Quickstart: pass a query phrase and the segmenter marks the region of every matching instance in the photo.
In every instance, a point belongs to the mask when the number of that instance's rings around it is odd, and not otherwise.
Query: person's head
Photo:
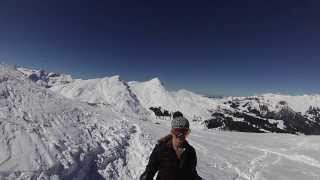
[[[177,117],[172,120],[171,125],[172,129],[171,130],[171,134],[173,138],[175,143],[177,143],[177,145],[181,144],[185,141],[187,136],[188,136],[190,132],[189,121],[184,117]]]

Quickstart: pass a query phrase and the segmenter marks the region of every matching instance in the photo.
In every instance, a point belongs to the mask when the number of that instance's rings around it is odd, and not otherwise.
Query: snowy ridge
[[[27,79],[22,73],[12,68],[1,65],[0,68],[0,179],[80,179],[121,179],[129,171],[133,173],[134,169],[129,170],[126,168],[128,143],[135,133],[129,130],[135,127],[125,119],[122,114],[118,114],[107,109],[102,109],[98,107],[92,107],[87,104],[67,99],[36,84]]]
[[[21,72],[30,79],[40,85],[46,87],[51,87],[58,84],[65,84],[73,81],[71,75],[56,73],[51,72],[49,73],[43,70],[36,70],[20,67],[16,69]]]
[[[230,97],[221,99],[223,106],[218,106],[218,109],[214,109],[212,112],[212,118],[204,122],[208,128],[220,128],[226,130],[232,130],[246,132],[267,132],[290,133],[298,134],[301,133],[310,135],[313,134],[320,134],[320,111],[318,102],[319,95],[313,95],[295,96],[271,94],[265,94],[260,96],[240,97]]]
[[[170,132],[170,121],[156,119],[134,111],[130,105],[121,103],[126,100],[136,99],[135,107],[163,106],[169,109],[177,105],[184,114],[191,116],[197,113],[204,116],[209,108],[209,115],[216,118],[235,117],[237,122],[242,122],[247,118],[263,122],[268,118],[268,107],[271,111],[276,110],[281,114],[272,114],[276,117],[296,117],[297,113],[288,107],[290,102],[278,102],[280,97],[275,98],[273,107],[271,100],[260,100],[254,97],[213,99],[213,102],[204,97],[185,90],[181,90],[177,92],[169,92],[162,86],[160,80],[142,83],[137,82],[123,83],[118,77],[104,78],[89,80],[74,80],[64,83],[56,83],[50,88],[36,81],[13,67],[0,65],[0,180],[70,180],[89,180],[96,179],[121,180],[138,179],[148,161],[148,157],[157,140]],[[198,124],[191,124],[192,131],[188,139],[190,144],[195,147],[198,159],[197,171],[206,180],[271,180],[275,179],[292,180],[318,180],[320,177],[319,136],[310,136],[273,133],[254,134],[206,129]],[[317,120],[317,109],[308,114]],[[269,119],[273,123],[278,123],[279,119]],[[96,92],[90,95],[90,91]],[[121,104],[112,103],[117,101]],[[66,98],[66,94],[71,96]]]
[[[120,80],[120,76],[114,76],[112,77],[107,77],[87,80],[77,79],[70,83],[57,85],[51,88],[50,89],[68,98],[79,100],[83,102],[86,102],[92,105],[101,105],[106,106],[120,112],[127,114],[133,114],[146,113],[146,111],[140,104],[136,97],[131,91],[128,86],[124,81]]]
[[[74,79],[58,83],[51,83],[50,89],[66,97],[88,103],[92,106],[96,106],[108,108],[121,113],[132,116],[138,116],[138,118],[146,119],[151,114],[159,115],[159,113],[152,112],[149,108],[160,108],[163,112],[166,110],[170,112],[180,111],[193,122],[200,122],[210,128],[230,129],[231,130],[261,132],[277,132],[317,134],[320,118],[320,109],[318,109],[320,100],[320,95],[314,95],[294,96],[274,94],[265,94],[258,96],[242,97],[208,98],[186,90],[172,91],[167,91],[159,79],[155,78],[145,82],[138,82],[134,81],[127,83],[117,76],[86,80]],[[42,71],[38,71],[20,68],[21,72],[38,84],[43,85],[41,79],[45,79],[49,83],[51,78],[47,75],[55,73],[46,73]],[[217,121],[216,113],[222,113],[224,117],[220,116]],[[228,123],[225,119],[231,118],[234,122]],[[294,118],[293,123],[288,120]],[[37,78],[34,78],[35,74]]]
[[[214,128],[250,132],[270,132],[293,133],[316,134],[320,133],[317,129],[320,124],[320,109],[318,109],[320,102],[320,95],[312,95],[294,96],[274,94],[264,94],[259,96],[241,97],[209,98],[186,90],[172,91],[166,90],[158,77],[145,82],[132,81],[127,83],[118,76],[100,78],[87,80],[77,79],[72,79],[63,83],[53,83],[50,89],[68,98],[85,102],[92,106],[104,107],[123,114],[133,116],[137,118],[147,119],[151,113],[158,116],[162,113],[155,113],[149,108],[159,108],[163,112],[166,110],[170,113],[177,111],[181,112],[189,119],[193,122],[197,122],[205,125],[209,128]],[[20,68],[20,71],[32,80],[41,85],[38,78],[30,78],[32,74],[40,74],[35,77],[42,77],[47,78],[49,74],[54,74]]]
[[[315,107],[320,107],[320,96],[319,94],[309,95],[298,95],[294,96],[277,94],[264,94],[260,96],[257,97],[263,102],[269,104],[276,109],[279,102],[283,101],[287,103],[289,107],[291,107],[294,111],[304,113],[307,111],[310,106]]]
[[[217,100],[204,97],[186,90],[181,90],[174,92],[167,91],[163,86],[159,78],[155,78],[145,82],[127,82],[121,80],[119,76],[107,77],[87,80],[77,79],[73,79],[68,75],[52,73],[47,73],[42,70],[33,70],[25,68],[18,68],[18,70],[24,74],[30,79],[38,84],[48,88],[66,97],[88,103],[92,105],[101,105],[110,107],[119,112],[129,112],[132,114],[140,113],[141,114],[146,114],[150,107],[159,107],[159,106],[172,112],[177,111],[181,111],[186,116],[191,119],[204,120],[210,118],[211,114],[208,110],[213,109],[217,106]]]
[[[308,110],[310,106],[315,107],[320,107],[320,94],[306,95],[289,95],[277,94],[267,93],[269,94],[264,94],[256,96],[242,97],[233,97],[223,98],[223,101],[241,101],[244,103],[250,103],[252,107],[259,108],[259,105],[264,105],[268,106],[269,110],[274,111],[278,111],[281,109],[281,102],[286,103],[282,105],[286,105],[293,109],[294,111],[304,113]]]
[[[144,107],[148,109],[151,107],[159,107],[163,108],[172,112],[176,111],[180,111],[188,118],[192,119],[200,117],[202,119],[208,119],[211,115],[208,110],[216,108],[217,104],[217,101],[191,92],[186,90],[180,90],[176,92],[172,92],[168,91],[163,87],[161,81],[157,78],[155,78],[145,82],[130,82],[128,83],[132,90],[137,96],[139,100]]]

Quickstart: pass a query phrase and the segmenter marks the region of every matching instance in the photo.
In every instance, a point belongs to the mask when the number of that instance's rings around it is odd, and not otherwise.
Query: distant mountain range
[[[301,134],[320,134],[320,95],[304,95],[296,96],[276,94],[263,94],[258,96],[242,97],[209,97],[197,94],[186,90],[172,91],[166,90],[158,77],[145,82],[125,82],[118,76],[107,77],[87,80],[77,79],[73,79],[70,75],[54,73],[49,73],[42,70],[35,70],[24,68],[18,68],[18,70],[31,80],[40,85],[68,98],[82,101],[87,103],[92,106],[107,107],[117,112],[129,114],[133,116],[154,116],[160,114],[155,114],[152,108],[160,109],[162,112],[166,111],[172,113],[177,111],[181,112],[194,123],[201,124],[208,128],[213,128],[221,130],[228,130],[248,132],[269,132]]]

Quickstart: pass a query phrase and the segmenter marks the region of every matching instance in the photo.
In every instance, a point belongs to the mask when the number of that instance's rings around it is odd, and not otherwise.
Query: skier
[[[150,155],[149,161],[143,174],[141,175],[140,180],[152,180],[157,171],[158,173],[156,180],[201,180],[201,177],[197,173],[196,169],[197,161],[196,152],[194,148],[187,142],[186,138],[190,132],[189,125],[189,121],[185,118],[180,116],[173,119],[171,123],[172,128],[170,134],[160,139]]]

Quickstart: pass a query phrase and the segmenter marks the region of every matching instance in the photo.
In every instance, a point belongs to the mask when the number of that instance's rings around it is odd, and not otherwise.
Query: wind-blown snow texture
[[[218,99],[212,99],[184,90],[170,92],[165,89],[158,78],[145,82],[134,82],[126,83],[117,76],[88,80],[72,79],[71,76],[26,69],[0,65],[0,180],[13,179],[102,179],[138,179],[146,164],[150,153],[158,138],[167,134],[170,128],[170,121],[157,119],[148,108],[159,106],[172,112],[178,110],[184,113],[190,120],[195,118],[200,121],[191,122],[192,133],[189,138],[191,144],[195,147],[198,157],[198,173],[207,180],[224,179],[252,180],[275,179],[297,179],[316,180],[320,179],[320,139],[316,136],[312,136],[271,133],[260,134],[222,131],[231,118],[236,122],[246,122],[255,118],[251,125],[256,126],[254,121],[262,122],[267,119],[268,123],[259,128],[264,131],[271,126],[283,130],[296,124],[289,123],[286,117],[296,117],[296,113],[300,111],[303,118],[297,119],[300,125],[300,121],[311,123],[311,127],[316,127],[320,114],[316,107],[319,107],[319,96],[289,96],[268,94],[257,97],[237,97]],[[213,122],[212,118],[220,118],[223,125],[213,130],[207,129],[208,122]],[[274,119],[269,117],[279,117],[283,119]],[[295,102],[303,102],[299,106]]]
[[[21,73],[12,68],[5,66],[1,66],[0,75],[0,179],[30,179],[34,178],[43,179],[125,179],[130,179],[138,172],[133,172],[135,169],[130,168],[127,155],[131,154],[128,150],[133,148],[129,145],[138,135],[137,127],[127,121],[122,114],[118,114],[107,109],[95,108],[83,103],[67,99],[26,79]],[[135,153],[129,158],[135,158]]]

